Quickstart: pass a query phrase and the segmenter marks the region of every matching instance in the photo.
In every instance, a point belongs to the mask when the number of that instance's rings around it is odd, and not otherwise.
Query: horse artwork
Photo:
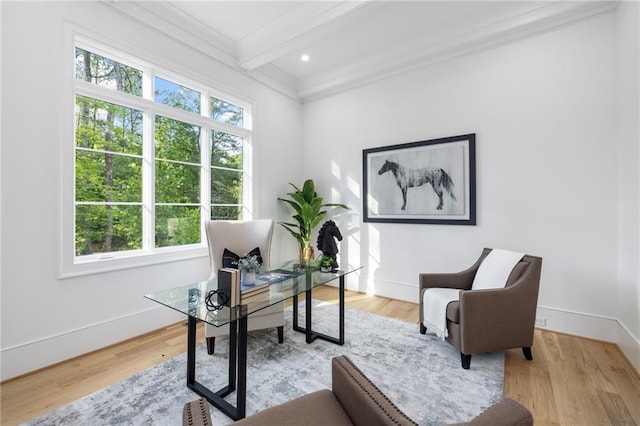
[[[342,236],[337,226],[334,221],[329,220],[324,223],[319,231],[317,242],[317,248],[322,251],[323,255],[333,259],[332,269],[338,269],[337,257],[338,249],[337,244],[334,239],[335,237],[338,241],[342,241]]]
[[[429,169],[430,168],[411,169],[407,169],[398,163],[390,160],[386,160],[378,172],[379,176],[391,170],[395,178],[396,182],[402,193],[403,201],[401,210],[405,210],[407,202],[407,192],[409,188],[419,187],[429,183],[440,200],[436,208],[438,210],[442,210],[443,206],[443,197],[445,190],[453,200],[457,200],[453,191],[454,185],[453,181],[447,172],[441,168]]]

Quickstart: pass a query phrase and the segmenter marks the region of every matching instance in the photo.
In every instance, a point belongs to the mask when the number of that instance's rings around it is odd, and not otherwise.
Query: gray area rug
[[[461,369],[459,354],[453,347],[431,335],[420,335],[418,325],[346,308],[345,331],[345,346],[340,346],[319,340],[306,345],[303,334],[292,331],[292,311],[289,307],[286,311],[285,342],[279,345],[275,329],[250,332],[248,344],[247,395],[247,415],[290,400],[313,391],[331,387],[331,358],[344,353],[406,414],[421,425],[438,425],[469,420],[503,397],[504,353],[473,355],[470,371]],[[186,387],[186,353],[46,414],[25,424],[33,425],[181,425],[183,404],[199,397]],[[227,338],[217,338],[215,356],[207,356],[205,345],[198,347],[196,376],[198,381],[215,390],[226,386],[228,342]],[[314,331],[338,336],[338,307],[314,301]],[[231,420],[211,406],[214,425],[228,425]],[[301,303],[299,324],[304,325],[304,303]],[[235,406],[235,392],[226,398]]]

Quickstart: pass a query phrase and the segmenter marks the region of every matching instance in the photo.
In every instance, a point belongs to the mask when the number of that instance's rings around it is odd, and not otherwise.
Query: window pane
[[[243,127],[243,108],[239,106],[226,102],[216,98],[211,98],[210,106],[211,112],[211,118],[218,121],[241,127]]]
[[[164,247],[200,243],[200,207],[174,206],[156,206],[156,224],[155,228],[156,234],[156,247]]]
[[[172,160],[200,164],[200,127],[190,124],[159,116],[156,117],[155,140],[155,146],[156,158],[162,158]]]
[[[158,77],[154,77],[155,87],[155,102],[167,105],[190,112],[200,113],[200,93],[196,91]]]
[[[76,232],[75,243],[77,256],[87,255],[95,253],[104,253],[138,249],[142,249],[142,206],[135,206],[76,205]]]
[[[218,131],[211,131],[211,165],[242,170],[243,155],[243,138],[241,137]]]
[[[142,154],[142,112],[137,110],[98,100],[82,96],[76,96],[76,104],[75,108],[76,118],[76,146],[86,148],[140,155]]]
[[[142,96],[142,72],[134,68],[79,48],[76,48],[75,57],[75,78],[91,82],[98,85],[138,96]]]
[[[211,206],[211,220],[242,220],[242,208],[238,206]]]
[[[212,204],[242,204],[242,172],[237,171],[213,168],[211,171],[211,198]]]
[[[157,203],[200,203],[200,167],[187,165],[179,163],[175,163],[158,160],[156,163],[156,188],[155,195]]]
[[[82,151],[77,151],[75,164],[76,186],[76,201],[89,202],[141,202],[142,196],[142,158],[117,155],[110,153],[102,153]]]

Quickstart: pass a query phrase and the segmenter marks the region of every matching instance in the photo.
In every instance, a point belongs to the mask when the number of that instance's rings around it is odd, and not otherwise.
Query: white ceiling
[[[150,2],[107,2],[112,6],[234,67],[290,96],[304,100],[316,98],[403,71],[545,31],[570,22],[615,9],[617,1],[417,1],[345,1],[191,1],[161,0]],[[304,52],[311,57],[306,63],[299,59]]]

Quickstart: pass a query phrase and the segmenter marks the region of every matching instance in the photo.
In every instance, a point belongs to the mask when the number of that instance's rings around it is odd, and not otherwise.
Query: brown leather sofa
[[[339,356],[332,359],[332,389],[320,390],[274,407],[268,408],[233,424],[238,426],[259,425],[297,426],[328,425],[334,426],[347,425],[379,426],[386,425],[417,425],[382,393],[346,356]],[[532,415],[527,409],[512,399],[506,398],[467,423],[461,423],[457,425],[498,426],[526,426],[533,425]],[[208,403],[202,398],[186,404],[183,411],[183,426],[208,426],[213,424],[210,415]]]
[[[527,360],[532,360],[531,348],[533,344],[536,311],[542,264],[542,258],[527,254],[516,264],[508,278],[504,288],[484,290],[471,290],[475,275],[485,257],[492,251],[486,247],[476,262],[466,270],[455,273],[419,273],[420,333],[425,334],[423,303],[423,293],[430,288],[451,288],[460,289],[459,301],[449,303],[446,312],[448,335],[445,340],[460,351],[462,366],[466,369],[470,368],[471,355],[475,353],[494,352],[521,347]]]

